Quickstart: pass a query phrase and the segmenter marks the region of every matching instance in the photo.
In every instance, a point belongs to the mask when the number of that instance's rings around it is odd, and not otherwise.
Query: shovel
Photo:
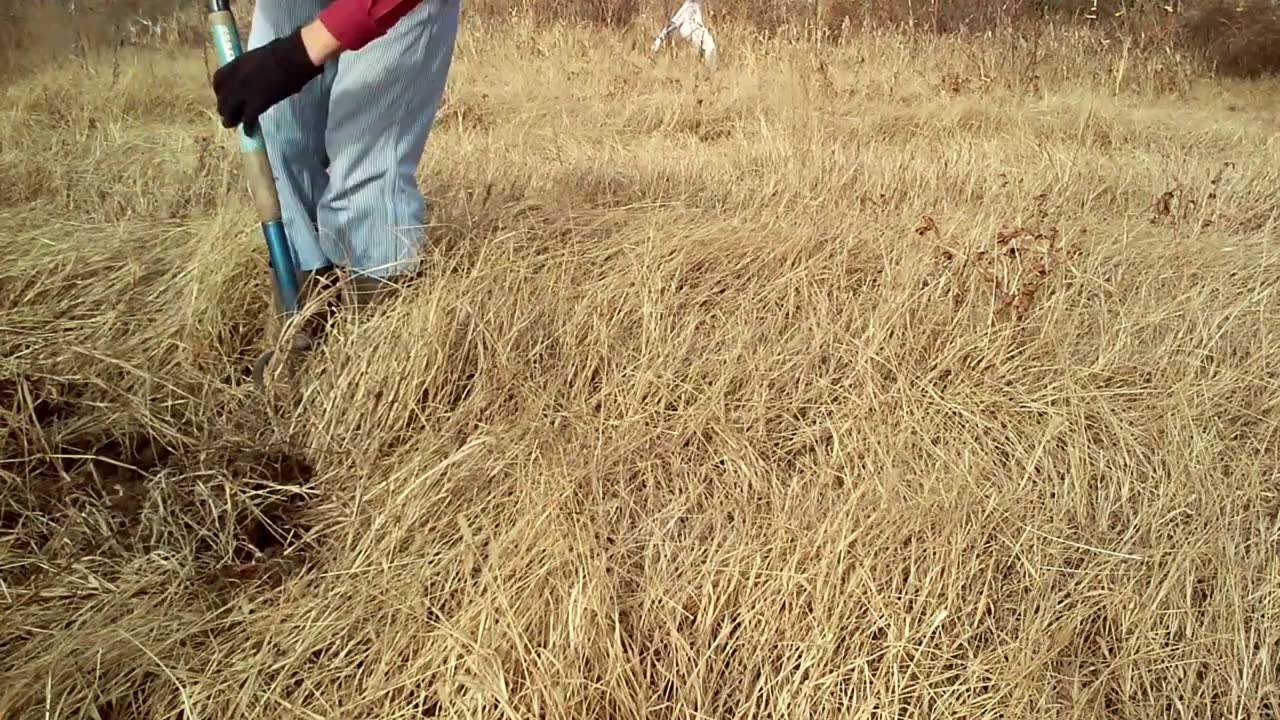
[[[262,232],[266,242],[274,292],[286,327],[296,313],[299,291],[294,262],[286,232],[282,223],[281,210],[273,175],[259,125],[251,135],[241,126],[237,129],[243,166],[251,197],[259,218]],[[220,68],[238,57],[242,51],[240,37],[230,5],[230,0],[208,0],[208,23]],[[258,357],[253,369],[253,382],[260,390],[263,386],[265,371],[275,352],[268,349]]]

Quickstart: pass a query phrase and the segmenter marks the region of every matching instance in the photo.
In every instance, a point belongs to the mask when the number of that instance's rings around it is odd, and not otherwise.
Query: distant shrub
[[[1280,8],[1269,0],[1201,0],[1186,9],[1183,21],[1183,32],[1189,43],[1201,51],[1219,75],[1248,78],[1280,73]]]
[[[538,20],[549,21],[587,22],[594,25],[610,27],[624,27],[635,21],[640,11],[640,0],[524,0],[521,4]],[[507,4],[504,0],[499,0],[490,4],[501,6]]]

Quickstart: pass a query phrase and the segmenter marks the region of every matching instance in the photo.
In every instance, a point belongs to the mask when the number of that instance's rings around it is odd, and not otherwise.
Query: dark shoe
[[[333,293],[318,307],[311,307],[317,297],[336,287],[338,276],[335,268],[329,266],[320,269],[298,273],[298,282],[300,290],[298,308],[299,312],[311,312],[303,320],[299,336],[304,338],[305,349],[309,349],[321,340],[326,329],[335,312],[337,293]],[[295,345],[300,343],[295,338]]]
[[[330,265],[316,270],[300,271],[295,273],[296,282],[299,289],[296,306],[298,313],[309,313],[301,320],[292,339],[291,346],[294,351],[303,351],[311,349],[318,343],[333,313],[332,301],[318,308],[311,307],[313,299],[335,283],[337,278],[336,270]],[[282,314],[282,304],[276,295],[274,307],[278,316]]]
[[[345,293],[346,305],[357,315],[365,315],[374,307],[383,303],[390,298],[399,287],[392,278],[384,278],[366,275],[354,275],[349,280]]]

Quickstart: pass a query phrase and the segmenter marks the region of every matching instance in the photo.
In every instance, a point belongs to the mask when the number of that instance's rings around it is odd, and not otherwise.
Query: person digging
[[[213,87],[223,127],[261,128],[279,196],[281,213],[297,271],[298,308],[337,278],[337,268],[345,266],[350,279],[345,292],[346,305],[359,312],[384,300],[397,281],[419,270],[426,204],[414,178],[450,71],[459,19],[459,0],[260,0],[255,3],[246,52],[214,72]],[[303,322],[293,347],[310,348],[320,337],[324,315]]]

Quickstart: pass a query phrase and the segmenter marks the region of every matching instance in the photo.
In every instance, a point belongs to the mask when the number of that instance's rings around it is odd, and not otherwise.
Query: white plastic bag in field
[[[708,65],[714,65],[716,58],[716,46],[709,30],[703,23],[701,4],[701,0],[686,0],[657,36],[652,46],[653,52],[659,50],[666,39],[673,32],[678,32],[680,36],[699,50],[703,60]]]

